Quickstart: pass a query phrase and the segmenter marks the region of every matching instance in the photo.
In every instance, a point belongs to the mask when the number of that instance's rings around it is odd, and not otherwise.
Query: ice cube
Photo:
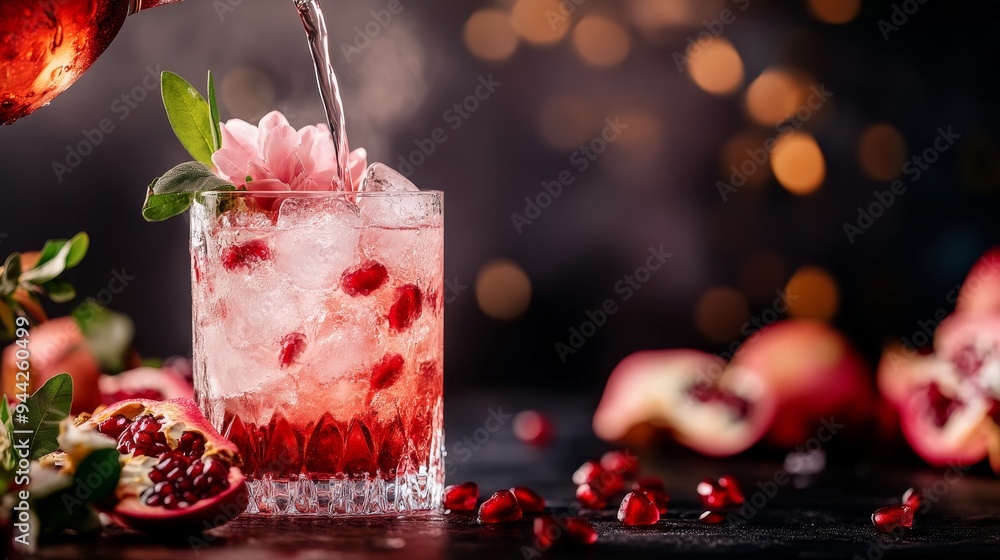
[[[434,205],[437,204],[437,199],[431,196],[409,195],[404,193],[419,193],[419,189],[403,176],[383,163],[373,163],[366,170],[362,188],[362,193],[373,193],[367,196],[363,194],[359,199],[360,213],[366,224],[384,227],[406,227],[424,224],[439,214]]]
[[[342,274],[357,260],[361,220],[357,208],[352,202],[340,197],[289,197],[282,202],[277,220],[276,253],[275,260],[276,268],[288,277],[293,285],[306,290],[322,290],[334,288]]]
[[[382,163],[373,163],[366,170],[362,185],[361,192],[403,192],[407,191],[414,192],[420,191],[417,187],[405,177],[388,166]]]

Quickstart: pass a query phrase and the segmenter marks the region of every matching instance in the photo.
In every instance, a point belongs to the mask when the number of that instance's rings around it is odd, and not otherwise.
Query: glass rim
[[[296,196],[309,197],[343,197],[352,196],[375,197],[388,197],[399,196],[410,197],[434,195],[442,196],[445,191],[437,190],[399,191],[379,191],[375,192],[367,191],[314,190],[263,190],[259,191],[249,190],[207,190],[198,192],[197,194],[214,196],[223,195],[253,196],[264,197],[292,197]]]

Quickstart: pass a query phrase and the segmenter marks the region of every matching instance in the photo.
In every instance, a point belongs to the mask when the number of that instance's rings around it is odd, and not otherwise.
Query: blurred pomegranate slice
[[[985,314],[1000,313],[1000,247],[996,247],[987,251],[973,266],[961,287],[956,304],[956,312],[967,313]]]
[[[128,399],[141,399],[164,400],[182,398],[193,399],[193,389],[190,383],[179,374],[172,370],[146,367],[141,367],[124,372],[117,375],[101,375],[98,382],[104,405]]]

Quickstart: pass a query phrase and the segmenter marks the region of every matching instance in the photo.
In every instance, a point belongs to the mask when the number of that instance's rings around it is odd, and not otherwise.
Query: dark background
[[[416,185],[446,191],[446,276],[456,286],[446,312],[448,394],[475,387],[547,388],[597,395],[613,365],[629,353],[643,348],[691,347],[720,352],[743,337],[739,326],[769,309],[775,295],[801,266],[819,267],[836,286],[836,302],[821,283],[809,282],[798,316],[821,315],[845,330],[874,364],[881,346],[892,337],[910,337],[940,310],[952,310],[947,297],[979,254],[997,242],[1000,171],[996,102],[1000,89],[996,2],[925,2],[886,41],[877,21],[892,18],[893,2],[866,1],[844,25],[823,22],[805,1],[581,0],[574,13],[554,29],[519,12],[535,0],[401,2],[402,9],[365,44],[356,36],[389,2],[342,0],[324,2],[353,145],[394,166],[439,126],[449,136],[412,174]],[[255,120],[272,107],[282,110],[296,127],[323,120],[302,28],[290,1],[190,0],[132,16],[108,51],[75,85],[48,107],[0,131],[2,186],[0,253],[38,248],[45,239],[87,231],[92,237],[92,254],[70,275],[81,295],[98,294],[119,269],[135,277],[109,304],[136,319],[138,349],[149,357],[191,353],[187,221],[146,224],[138,213],[148,181],[187,157],[171,133],[156,90],[123,115],[115,101],[141,85],[148,68],[173,70],[199,85],[210,68],[219,83],[223,117]],[[748,134],[751,148],[775,133],[774,125],[756,122],[746,104],[749,86],[768,68],[787,72],[801,89],[822,85],[835,94],[803,127],[821,149],[826,168],[819,189],[802,196],[789,193],[767,168],[724,201],[716,187],[745,156],[726,156],[730,140]],[[673,61],[728,7],[737,13],[720,35],[739,55],[743,70],[729,93],[709,94]],[[891,184],[884,174],[932,144],[941,126],[962,135],[915,183],[902,176],[908,189],[852,244],[842,228]],[[520,38],[513,53],[505,57],[503,42],[517,36],[502,16],[484,20],[497,42],[487,41],[481,27],[462,35],[469,18],[484,8],[515,13],[525,35],[566,32],[555,42],[542,45]],[[571,161],[573,150],[600,134],[605,119],[619,116],[630,128],[583,173]],[[610,297],[621,308],[563,364],[554,348]],[[575,181],[520,234],[510,218],[564,169]],[[615,283],[645,263],[649,248],[662,246],[674,255],[626,302],[615,293]],[[506,276],[475,289],[482,267],[500,257],[516,263],[530,281],[530,303],[522,314],[516,302],[524,293]],[[52,168],[105,117],[116,125],[69,174],[58,178]],[[859,164],[859,141],[870,124],[889,124],[904,141],[867,148],[883,173],[880,179]],[[454,131],[444,113],[490,75],[502,84]],[[503,287],[516,301],[499,306],[516,318],[492,319],[478,301],[503,299]],[[628,54],[609,66],[594,66],[580,52],[612,56],[624,43]],[[495,61],[473,55],[469,46],[495,47]],[[341,43],[354,41],[359,48],[348,58]],[[704,63],[724,77],[733,67]]]

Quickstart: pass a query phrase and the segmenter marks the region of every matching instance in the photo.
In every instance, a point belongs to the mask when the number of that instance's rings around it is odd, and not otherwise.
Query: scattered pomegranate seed
[[[584,544],[592,544],[598,540],[598,535],[592,524],[587,519],[576,517],[563,519],[566,525],[568,535],[575,541]]]
[[[910,507],[916,513],[919,509],[923,500],[923,496],[921,492],[912,486],[903,494],[902,499],[903,504]]]
[[[265,241],[260,239],[256,239],[247,242],[241,245],[230,246],[223,250],[222,255],[222,262],[225,269],[231,271],[237,268],[249,268],[259,262],[271,259],[271,250]]]
[[[480,506],[478,514],[479,522],[483,524],[510,522],[516,521],[522,519],[522,512],[514,495],[509,490],[500,490],[494,494]]]
[[[279,364],[280,368],[284,368],[295,362],[301,354],[305,348],[306,338],[304,334],[297,332],[293,332],[284,336],[281,341],[281,348],[279,354]]]
[[[379,262],[372,260],[368,260],[355,270],[344,271],[341,284],[345,293],[352,296],[367,296],[384,284],[388,277],[387,269]]]
[[[588,509],[603,509],[607,504],[606,499],[602,493],[596,490],[590,484],[583,484],[577,487],[576,495],[577,501],[584,507]]]
[[[444,508],[455,511],[475,511],[479,494],[479,490],[477,484],[473,482],[465,482],[460,484],[447,486],[444,490],[444,495],[443,504]]]
[[[573,483],[577,485],[588,484],[595,482],[603,471],[603,469],[597,461],[588,461],[584,463],[573,473],[572,478]]]
[[[562,534],[562,531],[555,519],[551,516],[543,515],[535,518],[532,527],[535,538],[537,547],[543,551],[549,549]]]
[[[745,500],[742,490],[737,480],[732,475],[724,475],[718,479],[718,485],[727,491],[729,502],[733,505],[742,505]]]
[[[409,327],[412,323],[421,314],[421,293],[419,288],[413,284],[407,284],[396,288],[396,299],[389,311],[388,317],[391,330],[396,331],[402,331]]]
[[[626,450],[620,451],[611,451],[602,455],[600,463],[603,468],[629,478],[635,477],[639,471],[639,465],[638,458],[632,455]]]
[[[654,489],[640,489],[635,491],[644,495],[657,509],[660,515],[666,514],[668,510],[669,499],[669,495],[665,490],[653,488]]]
[[[660,490],[665,490],[664,484],[661,478],[653,476],[647,476],[639,479],[633,483],[632,488],[633,491],[649,489]]]
[[[399,354],[387,354],[373,367],[370,379],[370,385],[372,390],[380,390],[388,388],[397,381],[402,372],[404,364],[404,358]]]
[[[652,525],[658,522],[660,518],[660,514],[656,506],[643,494],[634,492],[626,494],[620,506],[617,517],[619,521],[625,525],[632,526],[641,526]]]
[[[523,513],[540,513],[544,511],[545,505],[545,501],[543,497],[530,489],[522,486],[523,487],[514,487],[510,488],[510,492],[515,496]]]
[[[699,517],[699,521],[705,524],[712,525],[717,525],[722,523],[726,520],[722,513],[713,511],[704,511]]]
[[[883,533],[887,533],[892,532],[899,528],[908,528],[912,527],[913,521],[913,509],[906,505],[893,505],[878,509],[871,516],[872,522],[876,530]]]
[[[696,490],[701,499],[702,503],[707,507],[713,509],[723,508],[729,505],[729,491],[708,477],[699,483]]]
[[[551,425],[545,416],[538,412],[533,410],[527,410],[519,413],[513,418],[513,432],[518,439],[527,443],[535,445],[543,445],[547,443],[551,440]]]

